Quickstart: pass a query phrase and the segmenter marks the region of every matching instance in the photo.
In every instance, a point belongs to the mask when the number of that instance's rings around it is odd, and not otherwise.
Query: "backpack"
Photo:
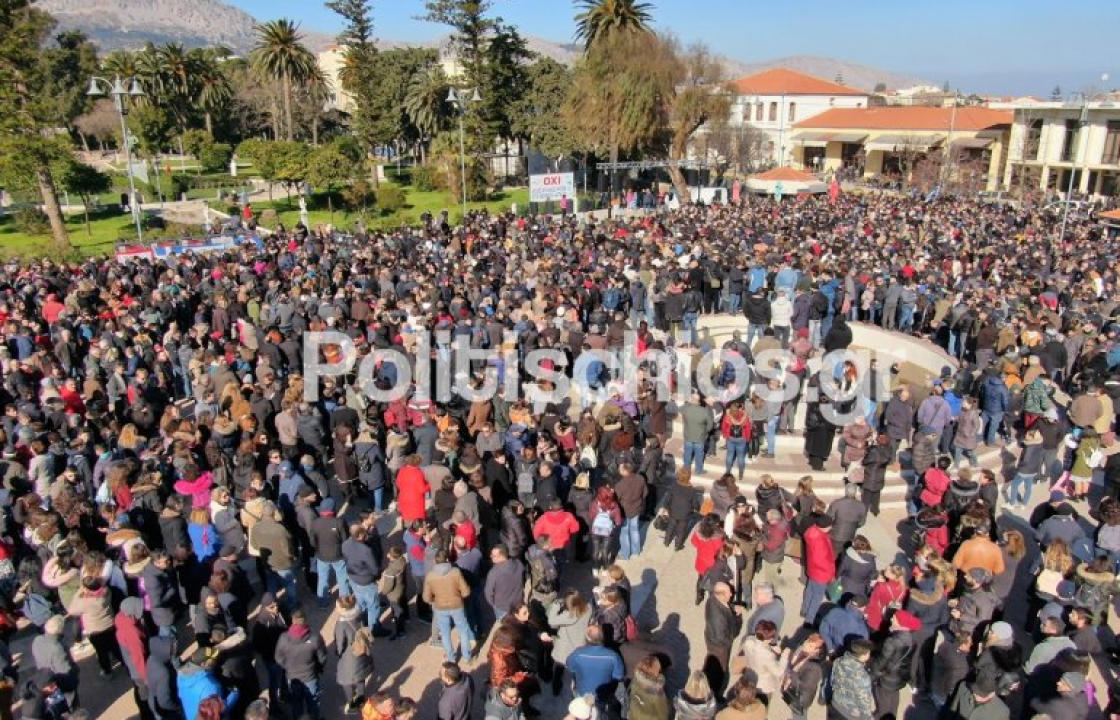
[[[600,510],[596,515],[592,523],[591,530],[594,535],[601,536],[608,536],[612,534],[614,529],[614,522],[609,511],[605,510]]]
[[[558,574],[554,565],[547,564],[539,554],[529,557],[529,564],[533,590],[540,593],[551,593],[556,591],[556,582],[558,578]]]

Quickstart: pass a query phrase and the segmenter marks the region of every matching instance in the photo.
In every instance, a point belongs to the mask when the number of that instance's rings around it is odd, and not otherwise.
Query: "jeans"
[[[748,326],[746,337],[746,344],[751,347],[753,347],[755,340],[760,339],[764,334],[767,325],[751,322]]]
[[[306,680],[299,680],[293,679],[289,681],[290,700],[292,716],[299,718],[305,714],[315,720],[320,717],[320,711],[321,689],[317,678]]]
[[[620,557],[624,560],[640,554],[642,548],[639,516],[634,516],[626,518],[620,528]]]
[[[741,437],[737,438],[727,438],[726,442],[727,444],[725,458],[725,472],[730,473],[733,468],[737,463],[740,479],[745,471],[747,440]]]
[[[808,579],[805,586],[801,609],[801,615],[806,623],[814,623],[815,618],[825,598],[826,588],[827,584]]]
[[[780,342],[782,349],[787,349],[788,347],[791,334],[791,330],[790,326],[773,326],[775,338]]]
[[[288,694],[286,684],[285,672],[282,666],[270,658],[265,658],[265,663],[268,679],[269,702],[274,706],[278,706],[281,701],[285,700]]]
[[[367,614],[367,627],[371,629],[377,628],[382,608],[381,597],[376,583],[372,583],[367,585],[361,585],[354,583],[351,587],[356,600],[359,607],[365,610]]]
[[[777,413],[767,419],[766,424],[766,445],[767,453],[771,455],[776,455],[776,437],[781,417],[780,413]]]
[[[996,443],[1003,415],[1001,412],[992,412],[984,411],[982,415],[984,427],[985,443],[990,446]]]
[[[1008,502],[1014,504],[1024,505],[1029,501],[1032,487],[1037,475],[1016,473],[1008,485]]]
[[[294,568],[289,568],[284,570],[271,570],[268,574],[267,585],[270,592],[277,593],[282,589],[284,592],[284,603],[289,608],[293,608],[298,607],[299,603],[296,576]]]
[[[343,597],[350,594],[348,578],[345,561],[341,559],[334,561],[325,561],[315,557],[317,581],[317,594],[321,601],[326,599],[329,586],[329,572],[333,569],[337,580],[339,596]]]
[[[699,474],[703,472],[703,468],[705,453],[705,444],[703,441],[699,442],[684,441],[684,446],[682,467],[687,468],[691,465],[694,467],[694,473]]]
[[[809,319],[809,338],[814,348],[819,348],[821,343],[821,320],[817,319]]]
[[[741,292],[729,292],[727,306],[727,311],[732,314],[737,314],[740,308],[741,300],[742,296]]]
[[[900,306],[900,318],[898,326],[899,331],[910,332],[913,330],[914,322],[915,306],[906,304]]]
[[[447,660],[453,662],[457,659],[451,639],[452,624],[458,630],[459,634],[461,653],[461,657],[465,658],[470,657],[472,645],[474,641],[473,633],[469,625],[464,608],[448,610],[434,609],[434,618],[439,629],[441,641]]]
[[[691,345],[695,346],[698,338],[697,331],[698,313],[694,312],[686,312],[683,314],[681,330],[686,334],[685,340]]]
[[[373,509],[376,511],[380,511],[384,510],[384,494],[385,488],[382,486],[372,490],[373,502]]]

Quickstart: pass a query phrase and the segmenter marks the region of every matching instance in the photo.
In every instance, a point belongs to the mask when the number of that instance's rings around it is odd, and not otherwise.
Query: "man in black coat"
[[[368,529],[359,523],[349,528],[349,537],[342,543],[341,552],[349,582],[359,607],[367,612],[367,627],[374,631],[378,630],[381,611],[380,597],[377,584],[381,574],[381,566],[371,546],[367,541]]]
[[[897,717],[899,701],[899,692],[911,679],[913,657],[915,653],[913,633],[921,629],[921,621],[911,613],[905,610],[898,610],[892,615],[890,635],[885,639],[877,654],[872,657],[868,667],[873,683],[872,688],[876,704],[876,720]]]
[[[467,720],[471,717],[474,692],[474,685],[471,676],[463,672],[457,663],[445,662],[442,667],[440,674],[441,686],[437,712],[437,720]]]
[[[311,546],[314,550],[317,580],[317,593],[321,607],[326,607],[330,570],[334,571],[337,580],[339,595],[349,595],[349,582],[346,563],[343,558],[342,546],[349,534],[344,521],[335,514],[335,501],[328,497],[320,502],[318,516],[312,520],[308,532]]]
[[[715,583],[710,596],[705,605],[705,642],[707,654],[704,663],[703,670],[716,697],[721,698],[727,681],[732,641],[738,636],[742,628],[744,610],[742,606],[731,605],[732,589],[727,583],[720,581]]]

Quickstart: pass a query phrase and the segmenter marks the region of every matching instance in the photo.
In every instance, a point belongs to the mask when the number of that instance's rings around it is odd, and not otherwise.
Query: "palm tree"
[[[103,74],[111,77],[115,75],[124,78],[134,77],[140,75],[137,54],[127,50],[114,50],[105,56],[102,62],[102,66]]]
[[[192,62],[194,66],[194,90],[197,105],[203,111],[206,131],[213,137],[212,119],[213,115],[228,104],[233,95],[232,86],[222,64],[229,53],[228,49],[219,47],[191,50]]]
[[[577,24],[576,39],[584,41],[585,49],[590,49],[597,39],[616,31],[628,31],[651,32],[650,26],[652,22],[652,3],[633,0],[577,0],[577,6],[582,6],[582,11],[577,14],[575,18]]]
[[[422,138],[433,138],[446,121],[447,97],[449,84],[443,69],[438,65],[432,65],[415,75],[409,84],[404,101],[403,108],[421,141],[420,148],[423,155],[424,149]]]
[[[251,62],[257,71],[267,76],[280,81],[286,128],[286,139],[292,139],[293,126],[292,117],[292,84],[306,79],[317,65],[316,59],[302,42],[303,36],[299,31],[299,25],[287,18],[256,25],[254,29],[258,37],[257,45],[250,55]]]

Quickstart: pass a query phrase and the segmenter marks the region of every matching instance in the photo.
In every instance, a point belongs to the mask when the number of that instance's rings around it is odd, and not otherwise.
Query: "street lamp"
[[[112,82],[99,76],[92,76],[87,92],[88,96],[101,96],[107,93],[113,97],[116,110],[120,119],[122,131],[122,141],[125,147],[126,155],[126,167],[130,190],[129,205],[137,232],[137,242],[143,242],[141,226],[140,210],[135,188],[128,131],[125,119],[128,110],[124,101],[124,97],[143,97],[145,93],[136,77],[127,78],[123,81],[119,76],[115,76]],[[125,89],[126,82],[130,88]]]
[[[467,102],[476,103],[482,100],[481,96],[477,88],[470,90],[458,90],[451,86],[446,100],[457,109],[459,117],[459,125],[461,160],[461,180],[463,215],[462,224],[466,225],[467,209],[467,192],[465,162],[465,148],[464,119]]]
[[[1080,93],[1081,103],[1078,121],[1078,128],[1077,145],[1073,149],[1071,160],[1061,227],[1059,238],[1059,244],[1064,241],[1070,207],[1072,203],[1072,195],[1074,182],[1075,170],[1078,164],[1079,154],[1085,165],[1085,172],[1088,172],[1088,133],[1086,129],[1089,124],[1089,103],[1094,97],[1096,93],[1086,92]],[[1108,73],[1102,73],[1101,82],[1107,82],[1109,78]]]

